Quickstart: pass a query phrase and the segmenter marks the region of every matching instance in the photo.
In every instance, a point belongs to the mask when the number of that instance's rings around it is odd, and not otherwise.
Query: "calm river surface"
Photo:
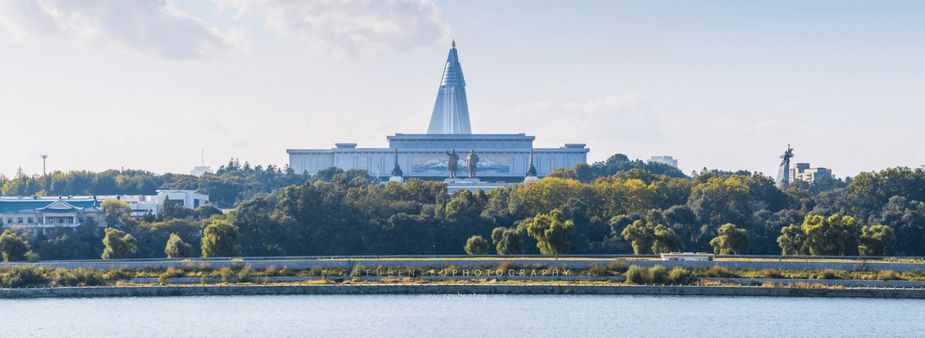
[[[703,336],[720,337],[743,336],[925,336],[925,301],[915,300],[789,298],[675,297],[639,296],[419,296],[351,295],[347,296],[262,296],[0,300],[0,337],[44,336],[59,337],[111,336],[115,337],[194,336],[228,337],[305,336],[327,337],[352,336],[406,337],[411,336],[558,336],[571,337],[658,336],[681,337]]]

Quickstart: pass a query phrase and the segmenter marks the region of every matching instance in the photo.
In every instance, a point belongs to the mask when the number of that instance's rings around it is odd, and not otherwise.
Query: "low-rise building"
[[[825,177],[832,178],[833,174],[830,169],[823,167],[811,167],[810,163],[796,163],[796,165],[790,168],[790,178],[791,182],[798,181],[802,181],[812,183],[821,178]]]
[[[659,163],[669,165],[673,167],[678,168],[678,161],[671,156],[663,155],[665,156],[652,156],[646,161],[649,163]]]
[[[91,197],[66,197],[62,196],[54,197],[8,197],[0,197],[0,224],[4,227],[16,227],[32,231],[34,235],[44,233],[47,229],[56,227],[75,228],[81,225],[93,225],[99,227],[105,227],[106,223],[100,207],[101,200]]]
[[[199,193],[194,190],[157,190],[157,195],[114,195],[96,196],[100,200],[118,200],[127,203],[132,210],[131,215],[135,217],[140,217],[146,215],[157,215],[167,200],[179,206],[187,208],[194,209],[209,203],[209,196],[205,194]]]
[[[698,253],[684,252],[673,252],[669,253],[662,253],[660,256],[663,261],[712,261],[715,255],[710,253],[696,252]]]

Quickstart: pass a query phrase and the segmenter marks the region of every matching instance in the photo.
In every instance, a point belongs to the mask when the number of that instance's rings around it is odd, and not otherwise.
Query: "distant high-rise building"
[[[664,155],[662,156],[652,156],[646,161],[649,163],[659,163],[669,165],[678,168],[678,161],[671,156]]]
[[[455,40],[454,40],[448,55],[428,129],[428,134],[471,134],[471,130],[465,86],[465,82],[458,56]]]
[[[795,181],[802,181],[812,183],[821,178],[826,177],[830,178],[833,177],[832,171],[830,169],[822,167],[813,167],[808,163],[796,163],[790,170],[791,183]]]

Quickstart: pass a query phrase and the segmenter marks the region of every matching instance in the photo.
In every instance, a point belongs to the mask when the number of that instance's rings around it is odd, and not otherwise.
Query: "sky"
[[[201,160],[215,168],[233,157],[254,164],[286,164],[286,148],[331,148],[337,142],[356,142],[361,147],[387,147],[386,136],[398,133],[425,133],[451,39],[456,39],[467,87],[473,133],[525,133],[536,136],[535,147],[558,147],[566,143],[587,143],[589,162],[600,161],[617,152],[644,159],[654,155],[673,155],[686,173],[703,168],[754,170],[772,175],[788,143],[795,149],[795,161],[831,168],[838,178],[893,166],[919,167],[925,163],[925,20],[925,1],[482,1],[376,0],[357,1],[207,0],[138,1],[110,0],[0,0],[0,174],[12,177],[20,166],[26,174],[42,173],[41,153],[48,153],[48,170],[144,169],[156,172],[186,173]]]

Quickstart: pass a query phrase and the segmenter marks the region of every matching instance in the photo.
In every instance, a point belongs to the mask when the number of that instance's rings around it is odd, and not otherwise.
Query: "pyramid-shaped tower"
[[[427,134],[471,134],[471,130],[465,86],[464,76],[459,61],[455,41],[453,41],[448,55],[430,122]]]

